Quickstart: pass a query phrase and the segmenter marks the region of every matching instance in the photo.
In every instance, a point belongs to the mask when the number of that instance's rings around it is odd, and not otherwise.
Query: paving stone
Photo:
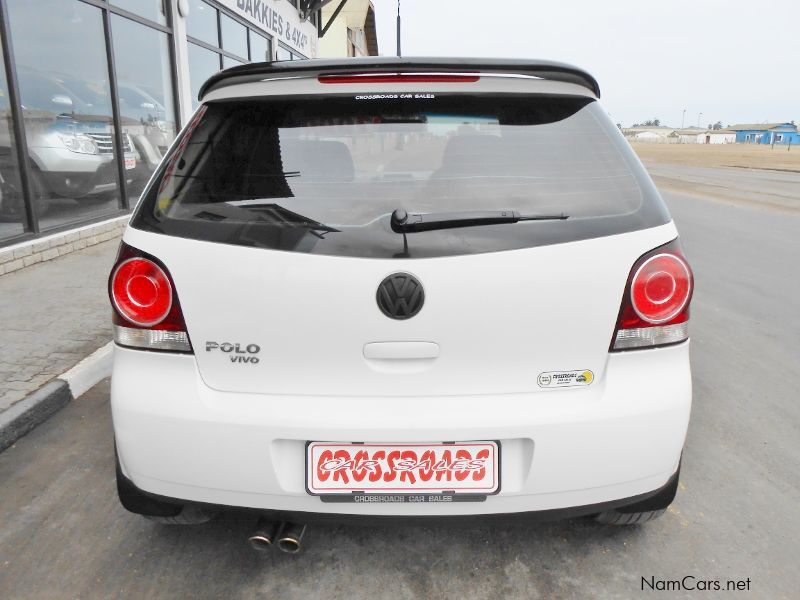
[[[23,260],[24,266],[29,266],[36,263],[41,262],[42,258],[41,254],[37,253],[38,254],[33,254],[26,256]]]
[[[3,266],[6,273],[9,273],[15,271],[24,267],[24,259],[16,259],[11,261],[4,264]]]
[[[33,253],[32,246],[28,245],[14,250],[13,254],[14,258],[23,258]]]
[[[0,395],[0,412],[4,411],[111,340],[110,317],[106,287],[108,274],[113,263],[118,244],[116,237],[110,241],[90,246],[83,249],[0,277]],[[58,255],[58,248],[47,248],[42,254]],[[22,259],[15,259],[22,263],[36,254],[35,245],[32,254]],[[5,267],[12,262],[0,265],[0,269]]]

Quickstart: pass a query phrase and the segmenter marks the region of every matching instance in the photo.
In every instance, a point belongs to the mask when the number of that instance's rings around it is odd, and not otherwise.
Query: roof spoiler
[[[232,85],[258,81],[266,78],[300,76],[314,77],[319,75],[395,71],[409,72],[464,73],[477,72],[499,74],[535,76],[543,79],[577,84],[588,89],[599,98],[600,88],[595,78],[585,71],[569,64],[549,61],[506,59],[439,58],[424,58],[367,57],[330,60],[320,59],[253,63],[234,67],[218,72],[207,80],[201,88],[198,97],[200,101],[211,91]]]

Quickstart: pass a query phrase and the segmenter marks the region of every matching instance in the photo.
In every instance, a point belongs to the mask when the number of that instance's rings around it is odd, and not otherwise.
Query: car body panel
[[[162,262],[173,281],[194,353],[177,354],[115,347],[111,405],[121,471],[141,491],[181,501],[278,511],[363,515],[471,515],[543,511],[600,504],[654,492],[676,475],[686,435],[692,399],[688,341],[658,348],[608,352],[631,268],[642,255],[677,238],[677,230],[664,211],[658,226],[636,225],[627,232],[522,248],[414,258],[399,253],[393,258],[318,254],[195,239],[129,226],[124,236],[125,244]],[[432,443],[490,441],[500,443],[500,491],[477,502],[387,503],[330,503],[306,491],[306,445],[310,442]],[[369,102],[369,93],[462,93],[572,95],[594,100],[598,95],[585,85],[526,76],[491,75],[472,83],[326,84],[313,77],[277,73],[247,82],[236,78],[205,93],[204,102],[263,97],[350,94]],[[393,272],[413,274],[424,287],[425,302],[418,314],[403,320],[388,318],[377,305],[378,285]],[[663,206],[650,179],[621,136],[617,148],[646,196]],[[543,379],[567,373],[568,387],[542,385]],[[161,192],[158,171],[145,191]],[[619,136],[610,121],[601,126]]]
[[[124,239],[130,245],[158,257],[169,270],[175,282],[203,381],[215,390],[250,393],[349,396],[403,396],[485,394],[544,391],[536,384],[539,373],[590,369],[596,376],[595,386],[602,377],[622,293],[631,266],[640,255],[677,237],[674,225],[669,225],[621,235],[521,250],[427,259],[387,260],[321,256],[197,241],[128,229]],[[377,308],[376,293],[381,280],[395,272],[411,272],[425,287],[425,305],[415,317],[401,321],[388,318]],[[384,360],[364,358],[364,344],[399,341],[436,343],[442,350],[437,358]],[[232,362],[238,353],[206,348],[209,342],[260,346],[257,363]]]
[[[375,397],[288,396],[219,392],[205,385],[193,357],[115,348],[115,371],[112,380],[112,408],[117,446],[124,473],[142,490],[164,496],[199,502],[266,509],[359,514],[460,514],[534,511],[599,503],[649,492],[663,486],[677,469],[689,420],[691,398],[688,342],[666,348],[609,354],[605,378],[597,385],[538,393],[449,396]],[[310,441],[421,442],[499,440],[501,445],[501,490],[483,502],[423,504],[329,504],[305,492],[305,443]]]

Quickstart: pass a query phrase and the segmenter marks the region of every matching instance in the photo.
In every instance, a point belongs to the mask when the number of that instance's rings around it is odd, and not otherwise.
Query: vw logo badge
[[[379,308],[387,317],[400,320],[408,319],[416,315],[421,309],[424,303],[424,291],[420,282],[412,274],[400,272],[390,275],[381,282],[378,288],[376,297]]]

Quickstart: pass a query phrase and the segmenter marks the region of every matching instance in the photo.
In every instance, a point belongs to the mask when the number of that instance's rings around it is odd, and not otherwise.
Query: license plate
[[[125,157],[124,162],[125,169],[128,170],[134,169],[136,166],[136,158],[134,157]]]
[[[395,443],[389,444],[308,442],[307,447],[306,472],[307,492],[314,495],[395,495],[399,502],[404,495],[427,494],[467,495],[478,497],[499,492],[499,449],[497,442],[417,443]]]

